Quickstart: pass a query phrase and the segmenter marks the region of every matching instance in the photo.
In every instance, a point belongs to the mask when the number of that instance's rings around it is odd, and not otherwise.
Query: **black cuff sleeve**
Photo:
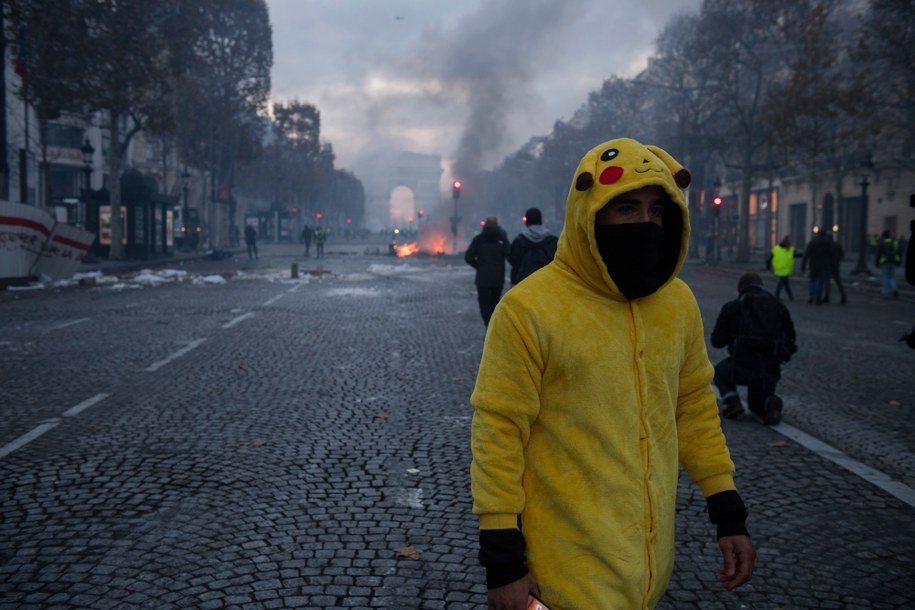
[[[730,490],[715,494],[707,498],[707,505],[710,521],[717,526],[717,538],[735,535],[749,535],[746,527],[747,511],[741,498],[736,490]]]
[[[493,588],[500,587],[515,581],[529,573],[525,563],[525,551],[526,545],[524,537],[519,529],[502,529],[500,530],[481,530],[480,535],[480,542],[479,561],[486,569],[486,588]]]

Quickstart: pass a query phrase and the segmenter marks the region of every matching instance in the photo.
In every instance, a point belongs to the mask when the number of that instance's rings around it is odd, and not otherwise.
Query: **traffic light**
[[[316,220],[320,220],[323,218],[323,214],[319,212],[315,214],[315,216]]]
[[[720,210],[723,202],[723,199],[719,196],[714,196],[712,200],[713,205],[714,213],[716,217],[720,214]]]
[[[452,190],[453,199],[459,199],[462,186],[462,182],[459,180],[455,180],[453,183],[453,192]]]
[[[419,218],[422,219],[425,213],[425,211],[421,209],[417,212]]]
[[[295,217],[298,213],[298,208],[294,207],[290,209],[290,211],[291,215]]]

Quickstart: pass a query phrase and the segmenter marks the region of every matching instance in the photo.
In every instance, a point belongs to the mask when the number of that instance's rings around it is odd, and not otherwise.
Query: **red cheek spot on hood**
[[[599,183],[606,185],[614,184],[616,182],[623,176],[623,168],[618,166],[610,166],[601,172],[599,179]]]

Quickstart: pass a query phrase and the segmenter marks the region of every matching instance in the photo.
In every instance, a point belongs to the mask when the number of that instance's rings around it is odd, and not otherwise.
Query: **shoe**
[[[763,423],[767,425],[776,425],[780,423],[783,404],[782,399],[776,395],[772,395],[766,400],[764,409]]]
[[[729,419],[734,419],[744,412],[741,404],[739,396],[732,396],[722,401],[724,402],[724,406],[722,410],[722,417]]]

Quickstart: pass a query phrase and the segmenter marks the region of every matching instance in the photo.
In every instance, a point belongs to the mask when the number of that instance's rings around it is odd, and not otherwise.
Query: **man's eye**
[[[664,207],[662,206],[655,206],[650,209],[650,212],[652,215],[659,216],[663,215]]]

